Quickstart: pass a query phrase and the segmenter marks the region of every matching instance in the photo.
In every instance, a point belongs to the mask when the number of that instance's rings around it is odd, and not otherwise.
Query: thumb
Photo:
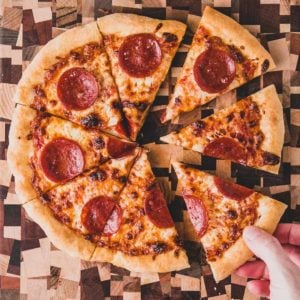
[[[244,229],[243,236],[245,242],[249,248],[254,254],[265,262],[270,272],[282,269],[290,262],[289,258],[288,258],[278,240],[271,235],[265,231],[257,227],[249,226]]]

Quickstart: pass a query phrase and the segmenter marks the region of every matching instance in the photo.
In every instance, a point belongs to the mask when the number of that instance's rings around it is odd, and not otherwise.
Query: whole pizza
[[[189,268],[188,256],[168,208],[168,204],[147,158],[147,150],[135,143],[161,84],[164,80],[185,33],[186,25],[177,21],[156,19],[130,14],[111,14],[103,17],[94,22],[68,30],[46,44],[26,69],[18,85],[15,101],[17,105],[13,117],[9,138],[8,161],[15,178],[16,193],[28,215],[41,226],[55,246],[74,256],[91,261],[109,262],[135,272],[166,272]],[[216,280],[222,280],[253,255],[242,240],[243,229],[249,225],[255,225],[273,233],[287,205],[249,189],[179,162],[172,162],[178,181],[177,194],[183,197],[189,216],[185,228],[188,235],[201,242]],[[233,20],[210,8],[206,7],[173,93],[160,121],[165,122],[176,119],[181,113],[188,112],[270,70],[275,67],[272,57],[249,32]],[[277,174],[280,167],[284,131],[282,107],[274,86],[270,86],[206,118],[197,120],[178,131],[161,138],[164,142],[179,145],[205,155],[228,160],[250,167]]]

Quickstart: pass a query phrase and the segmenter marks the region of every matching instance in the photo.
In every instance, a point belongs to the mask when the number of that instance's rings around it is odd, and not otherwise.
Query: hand
[[[279,224],[274,234],[274,237],[261,229],[253,226],[246,227],[243,234],[244,240],[249,248],[260,260],[248,262],[239,268],[236,272],[239,276],[254,278],[254,280],[248,282],[247,287],[255,295],[263,297],[269,297],[273,300],[277,299],[280,300],[284,299],[291,300],[300,299],[299,287],[300,283],[300,224]]]

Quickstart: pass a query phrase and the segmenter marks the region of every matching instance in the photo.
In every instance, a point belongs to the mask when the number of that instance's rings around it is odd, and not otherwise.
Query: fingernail
[[[257,230],[259,229],[253,226],[249,226],[245,228],[243,234],[243,238],[248,241],[249,241],[249,242],[254,240],[257,239],[257,238],[260,234],[259,230]]]

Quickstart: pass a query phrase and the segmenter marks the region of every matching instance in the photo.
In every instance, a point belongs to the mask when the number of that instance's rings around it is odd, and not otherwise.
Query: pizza
[[[52,188],[56,185],[61,184],[75,177],[83,172],[104,162],[110,158],[118,159],[127,156],[129,161],[134,159],[136,144],[123,141],[111,136],[105,134],[97,130],[87,130],[82,127],[63,119],[54,116],[47,113],[42,113],[29,107],[18,105],[14,113],[9,138],[10,144],[8,152],[8,161],[14,174],[15,178],[16,191],[21,201],[26,202],[34,198]]]
[[[114,14],[100,18],[95,22],[66,31],[45,45],[26,69],[18,85],[15,99],[17,104],[13,117],[9,135],[8,162],[15,179],[15,190],[28,215],[40,225],[55,246],[71,255],[91,261],[109,262],[135,272],[167,272],[189,268],[189,262],[181,239],[168,208],[167,201],[153,172],[147,157],[147,151],[134,142],[143,124],[160,86],[166,76],[187,27],[178,21],[165,21],[129,14]],[[203,244],[216,279],[222,279],[251,255],[241,239],[241,232],[246,225],[253,224],[272,232],[286,206],[263,195],[177,163],[175,167],[192,222],[186,227],[188,234],[196,231]],[[181,76],[175,88],[176,110],[168,108],[166,118],[173,118],[183,111],[189,110],[208,101],[217,95],[235,87],[274,67],[272,59],[251,35],[234,22],[211,9],[207,8],[196,34]],[[274,87],[270,86],[209,117],[195,122],[179,131],[162,138],[165,142],[173,143],[212,156],[233,161],[274,173],[278,172],[283,141],[283,127],[282,108]],[[236,263],[231,257],[241,250]],[[222,75],[215,77],[214,67]],[[190,75],[195,60],[194,77]],[[219,29],[215,26],[223,23],[227,25]],[[198,84],[195,89],[192,85],[193,79]]]
[[[112,75],[108,58],[104,50],[103,39],[97,27],[96,21],[85,25],[68,30],[49,42],[39,52],[24,72],[18,86],[15,98],[16,103],[24,104],[42,112],[48,112],[76,123],[88,129],[93,128],[100,129],[121,137],[127,136],[120,107],[118,92]]]
[[[248,31],[232,19],[224,15],[210,7],[206,6],[183,67],[166,110],[161,119],[163,123],[178,116],[183,112],[187,112],[210,101],[219,95],[227,92],[276,67],[269,53],[265,50],[255,37],[251,35]]]
[[[130,14],[112,14],[98,19],[98,26],[104,38],[104,44],[112,66],[112,73],[116,81],[124,114],[128,122],[129,135],[132,140],[136,139],[137,135],[143,124],[150,107],[154,100],[160,86],[166,76],[173,58],[181,41],[186,29],[186,25],[177,21],[152,19],[152,18]]]
[[[163,142],[184,146],[182,147],[199,152],[205,155],[228,160],[244,165],[277,174],[280,166],[280,162],[281,152],[284,140],[284,126],[282,106],[275,89],[274,85],[271,85],[237,102],[231,106],[221,110],[212,115],[194,122],[188,125],[177,132],[173,132],[168,135],[160,138]]]
[[[65,250],[69,253],[87,260],[93,260],[105,262],[111,262],[118,266],[127,268],[137,272],[165,272],[189,267],[187,258],[167,207],[165,199],[153,174],[144,150],[138,157],[132,168],[128,158],[112,159],[84,173],[62,185],[55,187],[41,196],[25,204],[24,207],[29,216],[39,223],[56,246]]]
[[[229,275],[237,268],[251,258],[253,255],[244,242],[242,238],[242,233],[244,228],[249,225],[253,225],[261,228],[273,234],[279,221],[287,206],[279,201],[270,198],[255,191],[201,171],[187,166],[187,165],[175,162],[173,166],[177,175],[179,183],[178,190],[182,195],[186,205],[190,219],[198,239],[200,240],[205,251],[207,260],[212,270],[214,277],[217,282],[225,278]]]

